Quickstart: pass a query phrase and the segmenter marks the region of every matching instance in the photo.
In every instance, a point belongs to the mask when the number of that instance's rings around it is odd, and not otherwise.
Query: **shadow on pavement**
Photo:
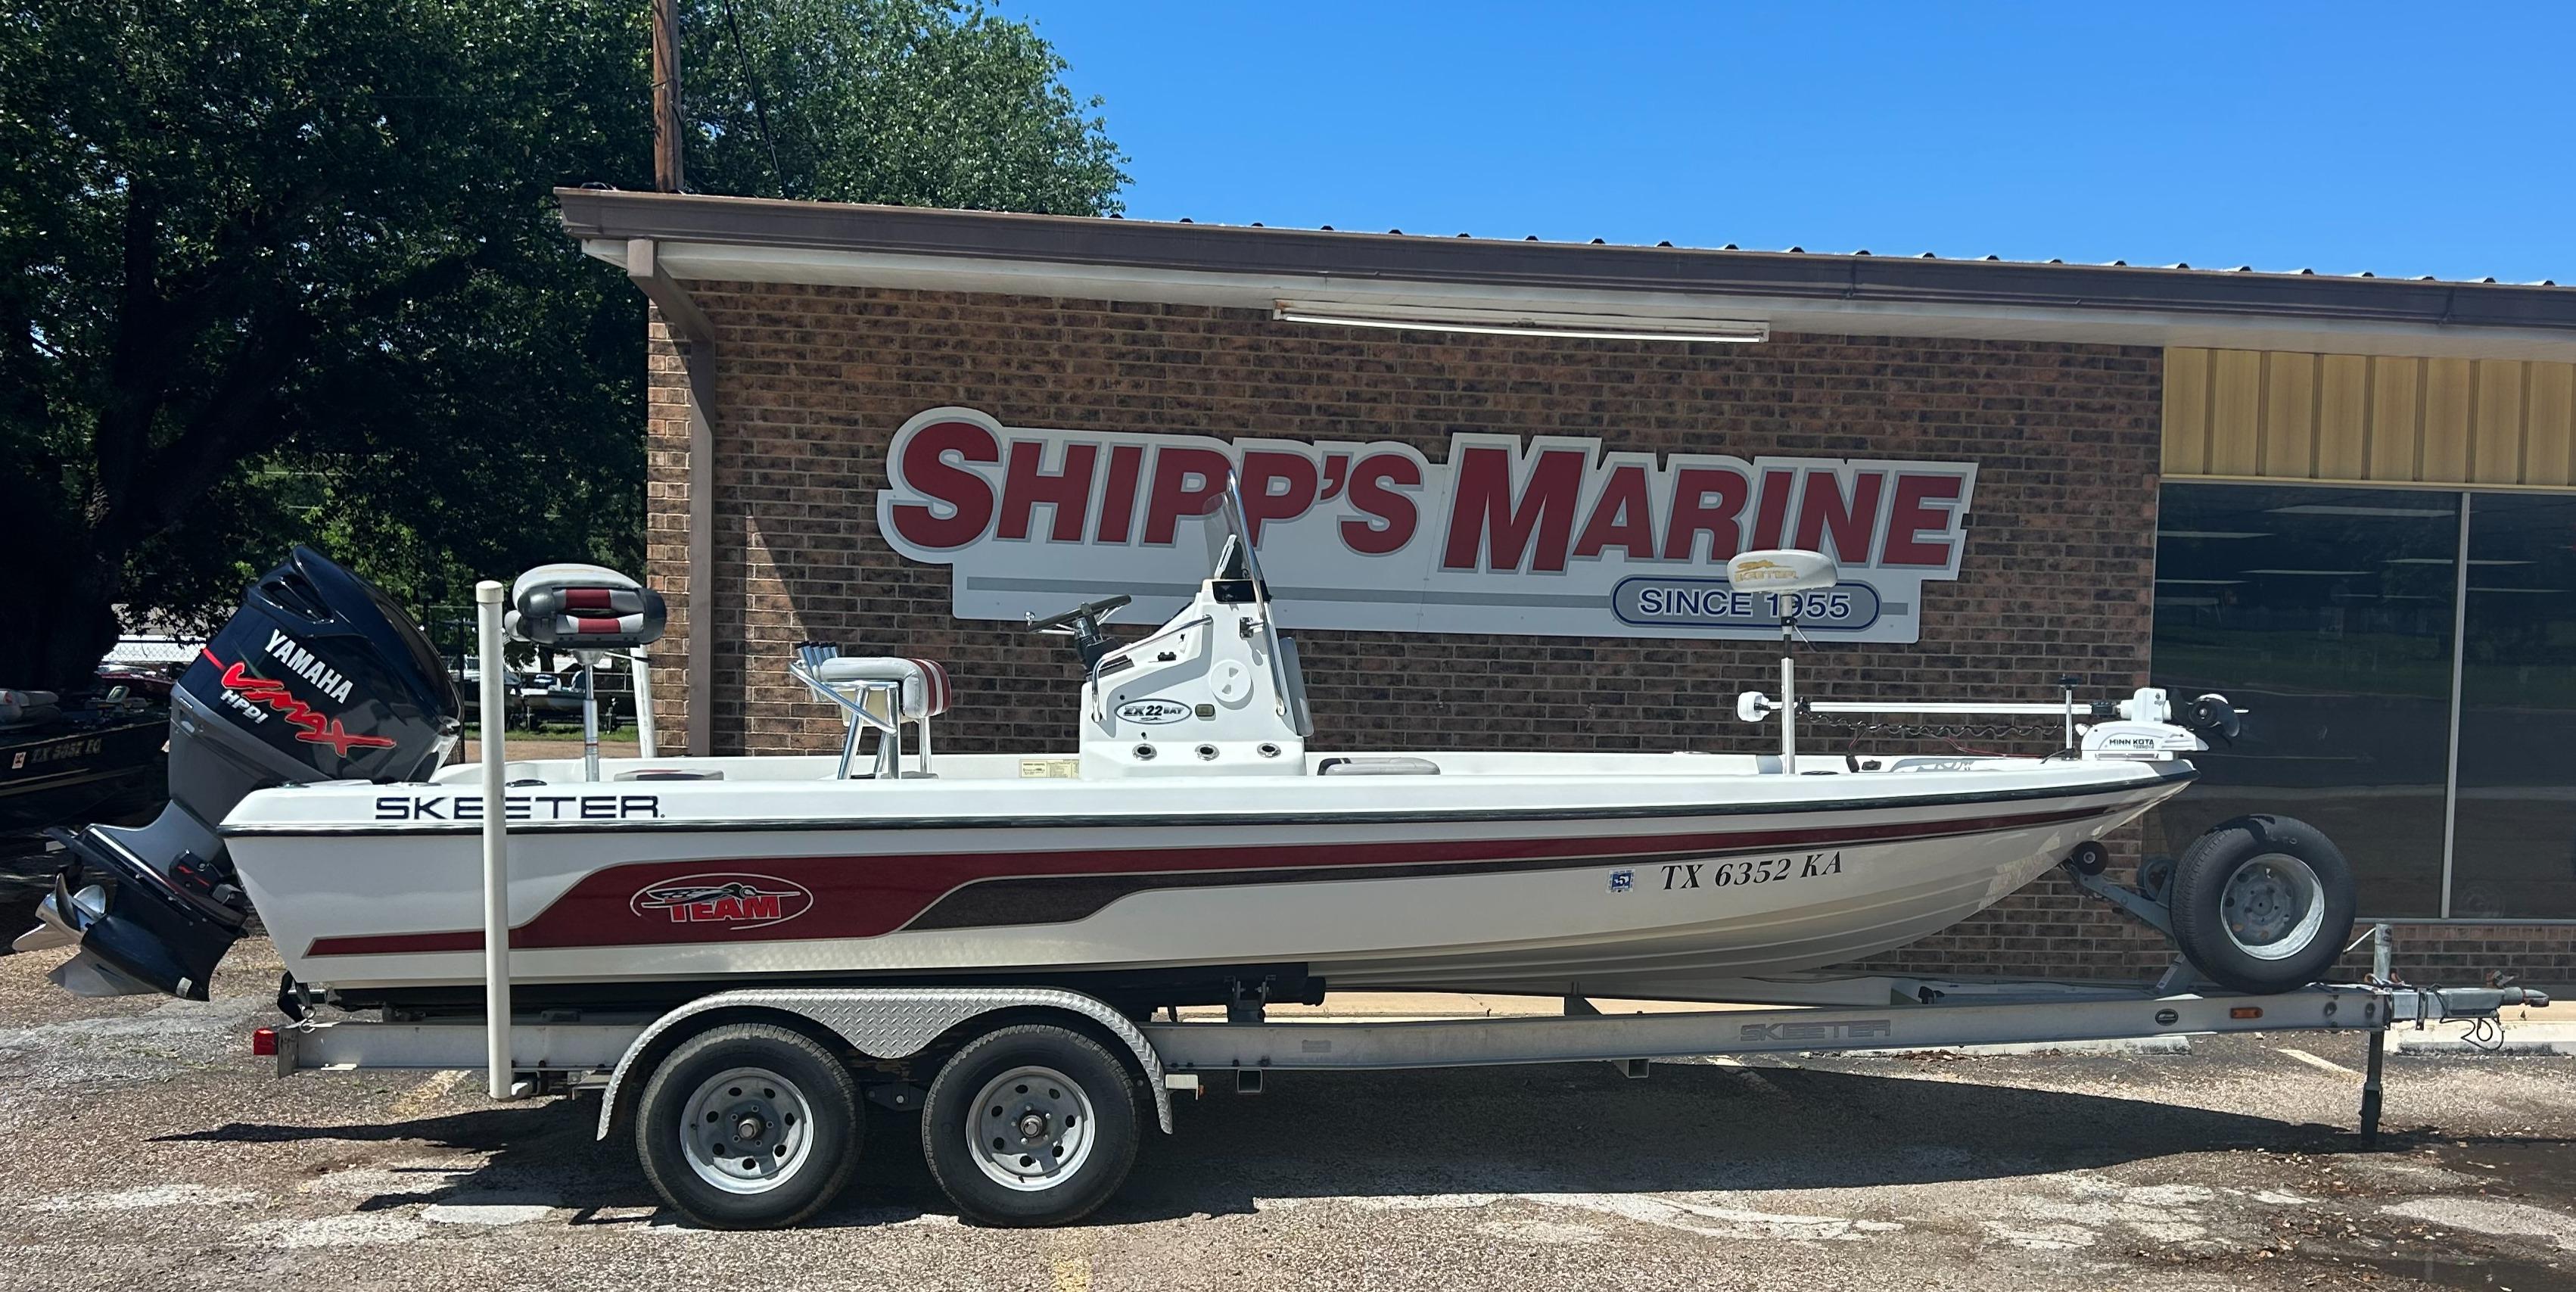
[[[2228,1148],[2340,1152],[2358,1143],[2340,1129],[2105,1095],[1797,1068],[1658,1065],[1651,1080],[1629,1081],[1602,1064],[1427,1072],[1277,1075],[1261,1097],[1221,1095],[1176,1104],[1176,1136],[1146,1131],[1134,1175],[1098,1219],[1109,1224],[1254,1211],[1262,1199],[1537,1193],[1759,1192],[1986,1180]],[[236,1123],[164,1139],[224,1143],[416,1141],[432,1148],[488,1154],[488,1161],[433,1188],[369,1198],[361,1209],[506,1196],[551,1198],[578,1211],[574,1223],[640,1223],[645,1217],[597,1218],[597,1209],[655,1206],[634,1160],[631,1124],[595,1142],[595,1096],[378,1124],[303,1126]],[[811,1224],[866,1227],[950,1212],[921,1161],[918,1119],[870,1106],[861,1168],[849,1195]]]

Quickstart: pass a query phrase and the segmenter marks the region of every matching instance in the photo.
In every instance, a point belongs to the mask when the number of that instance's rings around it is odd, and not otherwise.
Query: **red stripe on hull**
[[[2098,816],[2117,809],[2114,805],[1980,818],[1676,835],[1500,840],[1433,840],[1289,845],[901,855],[840,855],[757,859],[707,858],[614,865],[592,872],[511,935],[513,949],[595,948],[877,937],[903,928],[939,899],[970,884],[993,879],[1268,870],[1365,871],[1375,867],[1449,865],[1466,871],[1478,865],[1560,859],[1574,865],[1676,855],[1695,858],[1754,850],[1813,848],[2009,830]],[[719,869],[731,874],[774,877],[810,893],[811,905],[797,917],[740,927],[723,919],[652,918],[636,912],[636,896],[653,885]],[[480,930],[316,937],[307,954],[332,956],[479,951],[484,943]]]

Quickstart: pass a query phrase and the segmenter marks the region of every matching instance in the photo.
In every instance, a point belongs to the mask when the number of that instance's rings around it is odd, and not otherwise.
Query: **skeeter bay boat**
[[[2207,747],[2156,690],[2100,707],[2077,747],[2047,758],[1795,756],[1787,732],[1801,705],[1783,694],[1783,754],[1335,753],[1314,748],[1294,641],[1282,635],[1231,493],[1211,518],[1212,561],[1187,607],[1151,635],[1121,643],[1101,628],[1127,597],[1088,604],[1031,626],[1067,636],[1083,664],[1079,739],[1070,750],[935,755],[929,733],[950,699],[938,664],[804,649],[789,670],[850,723],[837,756],[538,761],[510,765],[512,974],[520,1005],[661,1006],[725,987],[917,982],[1071,986],[1138,1013],[1168,1004],[1316,997],[1327,987],[1484,989],[1731,1000],[1753,979],[1834,964],[1903,944],[1966,919],[2069,858],[2100,860],[2099,839],[2186,786],[2194,772],[2173,755]],[[466,1007],[481,992],[481,791],[472,766],[440,766],[456,733],[457,698],[426,642],[377,592],[317,554],[301,551],[257,585],[173,696],[172,807],[152,826],[64,836],[77,861],[29,938],[84,947],[56,976],[75,991],[204,994],[206,976],[256,905],[300,991],[349,1006]],[[566,566],[568,576],[519,584],[522,631],[613,644],[659,632],[660,601],[630,581]],[[2298,945],[2257,972],[2310,973],[2308,944],[2334,932],[2333,883],[2283,876],[2245,946]],[[1831,563],[1809,552],[1738,557],[1734,580],[1791,610],[1802,590],[1832,583]]]

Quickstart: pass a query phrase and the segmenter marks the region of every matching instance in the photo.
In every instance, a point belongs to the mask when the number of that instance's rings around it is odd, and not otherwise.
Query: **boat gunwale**
[[[2050,786],[1798,802],[1665,803],[1584,807],[1422,809],[1399,811],[1349,811],[990,815],[696,819],[644,818],[509,822],[510,834],[877,832],[911,830],[1426,824],[1482,822],[1626,820],[1875,811],[2120,794],[2190,784],[2201,772],[2186,760],[2157,765],[2154,778],[2083,786]],[[477,819],[426,824],[413,819],[395,823],[225,823],[217,828],[219,837],[312,838],[480,834],[484,823]],[[621,787],[647,782],[614,782]]]

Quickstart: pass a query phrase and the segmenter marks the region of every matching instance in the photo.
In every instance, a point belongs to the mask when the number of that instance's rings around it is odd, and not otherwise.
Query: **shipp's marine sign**
[[[887,542],[908,559],[953,566],[953,612],[961,618],[1017,619],[1111,592],[1135,594],[1145,620],[1176,612],[1208,568],[1197,521],[1235,472],[1284,626],[1405,632],[1756,638],[1777,636],[1775,595],[1729,585],[1723,566],[1738,551],[1787,546],[1822,550],[1837,558],[1843,583],[1800,595],[1799,627],[1819,639],[1913,643],[1925,585],[1958,577],[1976,474],[1974,463],[1615,452],[1588,438],[1453,434],[1442,462],[1399,442],[1294,441],[1006,427],[982,412],[949,406],[917,414],[892,437],[877,519]]]

